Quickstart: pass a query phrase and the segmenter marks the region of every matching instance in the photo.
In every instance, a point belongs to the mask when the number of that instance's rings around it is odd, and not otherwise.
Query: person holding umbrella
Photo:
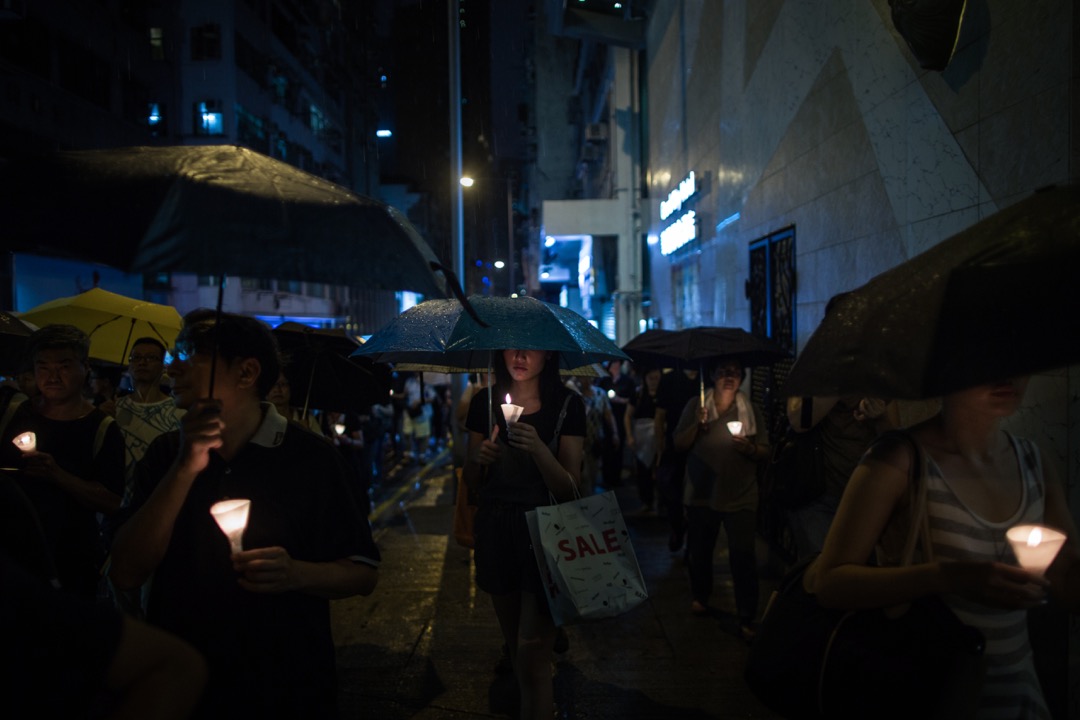
[[[895,606],[927,595],[939,595],[963,622],[984,631],[986,674],[974,713],[978,717],[1050,717],[1034,667],[1027,627],[1027,611],[1046,602],[1048,593],[1073,613],[1080,612],[1080,546],[1062,487],[1034,443],[1010,435],[1000,425],[1021,406],[1029,378],[1020,376],[949,392],[944,396],[940,413],[906,432],[915,445],[900,436],[888,435],[875,442],[852,474],[818,560],[806,571],[805,586],[826,607],[854,609]],[[1005,532],[1017,524],[1044,524],[1067,534],[1066,544],[1044,575],[1018,568]],[[910,523],[909,482],[914,473],[922,471],[934,560],[897,567],[904,530]],[[880,541],[877,567],[867,563]]]
[[[479,507],[474,524],[476,576],[478,587],[490,594],[509,652],[520,690],[522,719],[549,719],[553,709],[553,689],[550,663],[557,631],[546,603],[544,587],[530,542],[524,512],[549,503],[551,495],[561,502],[576,496],[582,466],[586,411],[580,397],[560,382],[558,353],[536,350],[509,350],[493,353],[495,380],[493,391],[477,391],[471,402],[466,424],[469,434],[464,477],[471,490],[478,493]],[[501,404],[521,406],[521,416],[515,421],[506,423]]]
[[[696,399],[686,405],[675,431],[675,448],[687,453],[685,501],[688,523],[689,574],[692,596],[691,612],[707,616],[713,583],[713,559],[720,528],[724,528],[727,537],[740,633],[745,640],[753,639],[758,600],[758,583],[755,547],[758,501],[757,464],[769,455],[764,423],[759,412],[739,389],[743,379],[743,366],[737,359],[719,363],[711,372],[712,388],[705,393],[703,403]]]

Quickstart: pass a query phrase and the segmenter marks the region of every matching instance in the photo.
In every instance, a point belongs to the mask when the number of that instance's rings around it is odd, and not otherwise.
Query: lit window
[[[151,56],[153,60],[164,60],[165,56],[164,50],[163,31],[162,27],[152,27],[148,29],[151,48]]]
[[[146,120],[151,136],[155,137],[167,134],[167,127],[165,107],[162,103],[149,103],[147,107],[147,113]]]
[[[223,116],[218,101],[207,100],[202,102],[196,103],[194,120],[195,134],[200,135],[220,135],[224,134]]]

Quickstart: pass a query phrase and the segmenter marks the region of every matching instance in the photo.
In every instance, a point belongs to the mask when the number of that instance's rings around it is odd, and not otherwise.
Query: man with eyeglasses
[[[162,381],[165,368],[165,345],[158,340],[150,337],[141,337],[133,343],[129,357],[129,371],[134,391],[115,402],[114,415],[124,434],[126,450],[126,468],[129,476],[153,440],[164,433],[179,430],[184,411],[176,406]],[[130,483],[125,489],[125,497],[130,495],[131,490]]]
[[[366,520],[358,510],[338,454],[326,440],[285,419],[264,399],[280,375],[277,347],[269,328],[253,318],[198,309],[186,316],[168,368],[176,404],[187,411],[178,432],[166,433],[153,442],[134,471],[134,493],[115,538],[110,576],[119,589],[139,588],[153,572],[146,619],[190,642],[206,656],[211,675],[199,714],[205,717],[336,718],[336,674],[328,599],[371,594],[377,582],[379,555]],[[234,552],[211,516],[210,506],[226,498],[251,500],[242,551]]]

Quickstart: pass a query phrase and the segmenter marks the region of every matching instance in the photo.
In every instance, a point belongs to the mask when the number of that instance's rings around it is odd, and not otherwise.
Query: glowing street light
[[[475,182],[473,178],[468,176],[462,176],[459,181],[462,186],[467,188],[473,186]]]

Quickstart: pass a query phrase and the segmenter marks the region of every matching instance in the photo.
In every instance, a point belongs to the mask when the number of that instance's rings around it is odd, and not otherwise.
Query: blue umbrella
[[[530,297],[492,297],[472,296],[469,301],[484,326],[468,313],[459,301],[447,299],[428,300],[411,308],[377,332],[352,354],[367,357],[378,362],[418,364],[445,371],[481,371],[490,367],[492,352],[505,349],[522,349],[558,351],[562,370],[573,371],[605,360],[629,358],[616,344],[574,311]]]

